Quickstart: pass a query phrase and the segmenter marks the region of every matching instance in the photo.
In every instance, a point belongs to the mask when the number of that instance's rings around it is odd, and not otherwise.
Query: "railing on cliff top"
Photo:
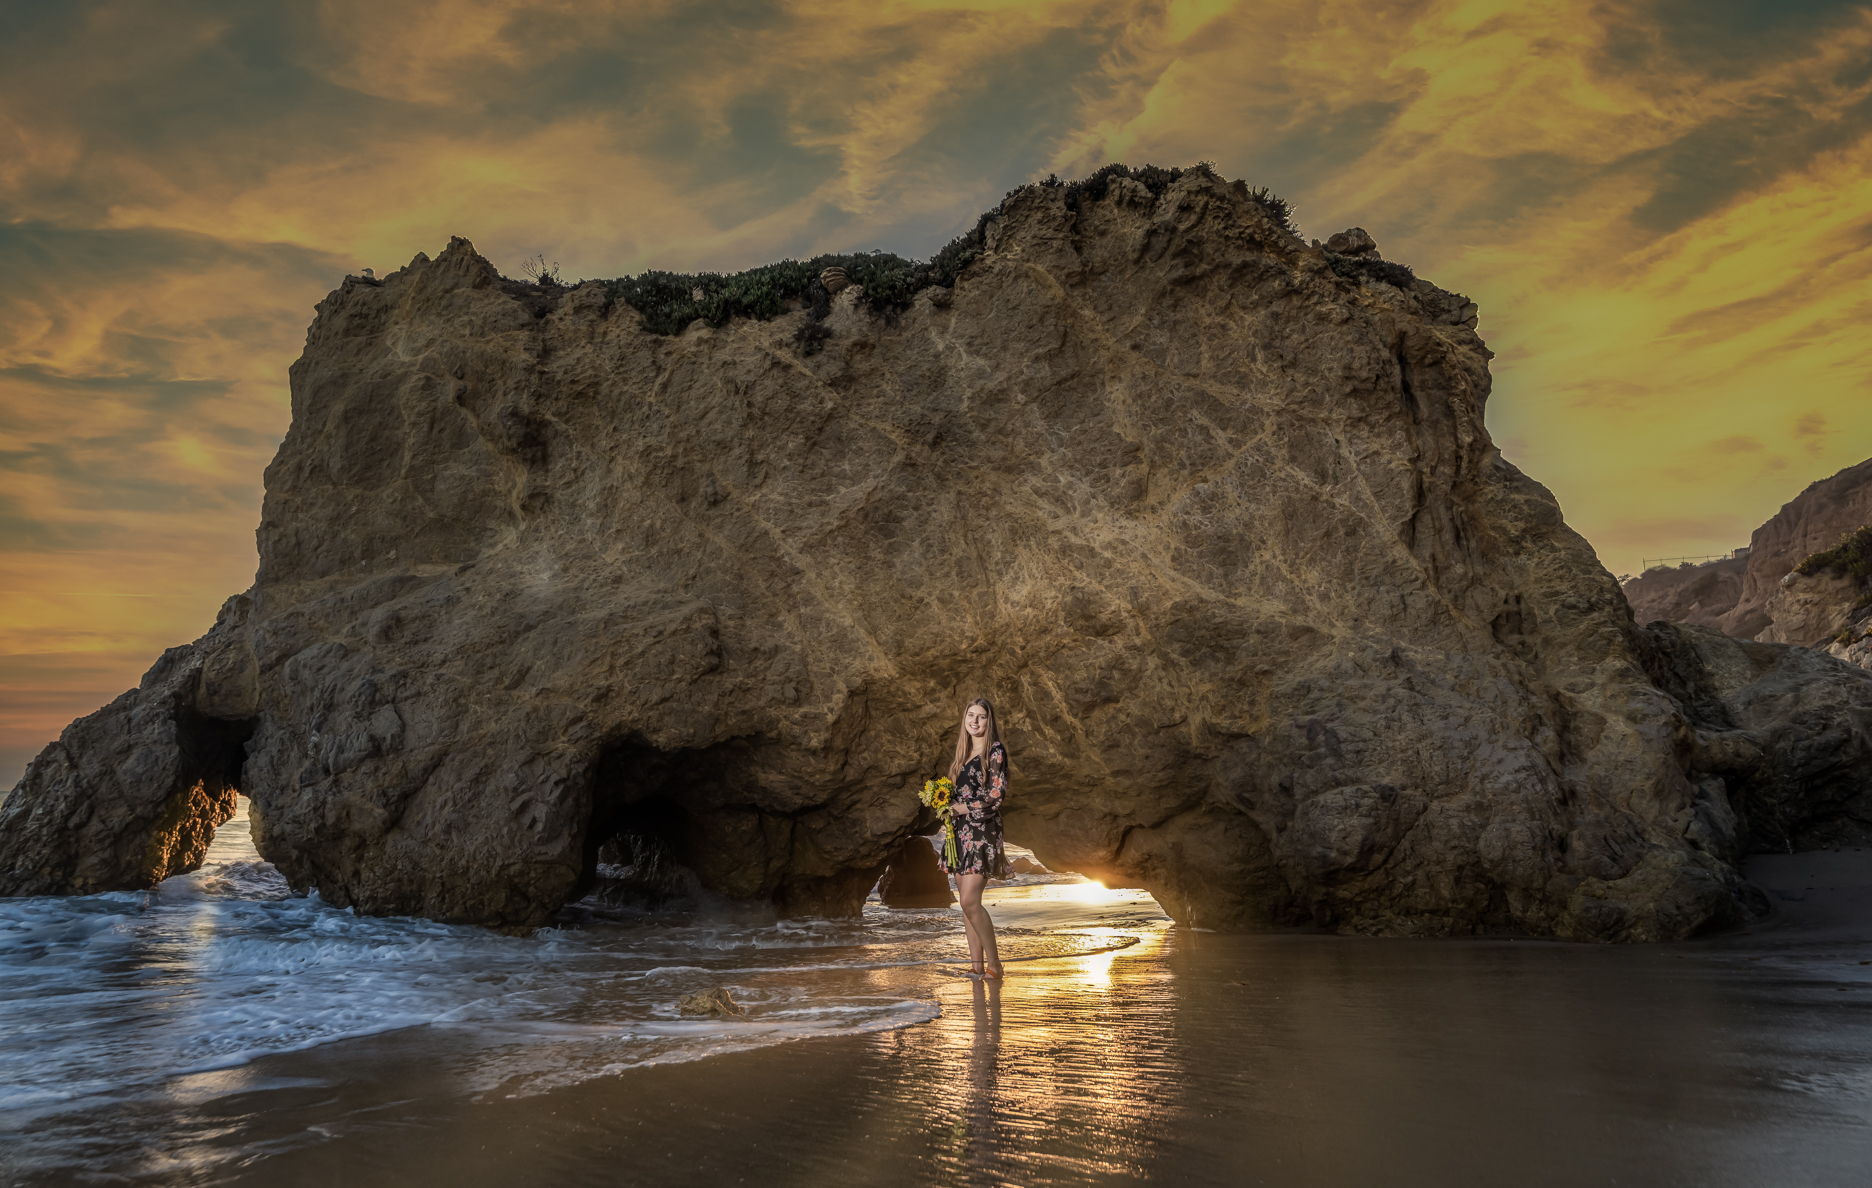
[[[1680,569],[1686,563],[1694,567],[1716,561],[1747,557],[1750,550],[1745,546],[1726,553],[1695,556],[1668,557],[1652,559],[1643,559],[1641,572],[1648,572],[1654,568],[1666,568],[1671,562],[1679,563]]]

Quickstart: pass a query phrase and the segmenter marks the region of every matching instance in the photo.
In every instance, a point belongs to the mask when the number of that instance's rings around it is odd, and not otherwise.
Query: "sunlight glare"
[[[1085,882],[1055,884],[1046,888],[1041,897],[1050,898],[1092,905],[1097,905],[1120,902],[1130,896],[1130,892],[1125,890],[1112,891],[1096,880],[1086,880]]]
[[[1109,990],[1112,984],[1112,965],[1115,958],[1125,950],[1113,949],[1102,953],[1093,954],[1084,960],[1083,975],[1093,988],[1100,990]]]

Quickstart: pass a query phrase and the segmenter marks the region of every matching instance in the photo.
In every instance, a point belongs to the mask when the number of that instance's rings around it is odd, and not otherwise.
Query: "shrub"
[[[1342,256],[1327,250],[1326,255],[1329,263],[1336,275],[1355,280],[1376,279],[1402,289],[1408,289],[1415,281],[1414,271],[1406,265],[1384,260],[1374,255],[1358,256]]]
[[[1116,179],[1127,179],[1140,183],[1155,197],[1159,197],[1175,182],[1188,173],[1214,179],[1218,177],[1212,162],[1204,161],[1188,169],[1147,166],[1135,168],[1115,163],[1104,166],[1078,182],[1063,182],[1054,175],[1039,184],[1044,187],[1064,189],[1067,208],[1078,212],[1083,202],[1103,200],[1107,195],[1111,182]],[[1263,208],[1277,224],[1295,235],[1299,234],[1293,206],[1264,187],[1254,187],[1248,191],[1249,198]]]
[[[1007,202],[1023,188],[1011,190],[997,206],[981,215],[972,229],[950,242],[925,263],[884,252],[819,256],[804,262],[790,259],[732,274],[649,272],[605,282],[609,297],[638,309],[651,332],[672,336],[697,319],[717,328],[736,316],[765,321],[784,313],[792,300],[804,301],[816,323],[829,313],[829,295],[817,280],[825,268],[839,266],[853,283],[863,287],[863,300],[872,311],[891,317],[909,305],[918,291],[932,286],[949,287],[984,250],[986,226],[1005,212]],[[1137,181],[1157,197],[1187,173],[1216,178],[1213,166],[1205,161],[1188,169],[1110,164],[1077,182],[1063,182],[1054,175],[1037,184],[1048,189],[1064,189],[1067,208],[1077,211],[1083,202],[1103,200],[1115,178]],[[1298,235],[1291,205],[1262,186],[1248,194],[1285,229]],[[1412,274],[1400,265],[1359,261],[1359,268],[1401,271],[1408,285]],[[814,354],[828,334],[801,340],[802,349]],[[541,277],[530,261],[528,276]]]
[[[1291,203],[1273,194],[1266,186],[1252,187],[1248,193],[1249,198],[1264,207],[1277,223],[1290,232],[1298,236],[1299,230],[1296,218],[1296,209]]]
[[[930,262],[918,263],[886,252],[818,256],[808,261],[786,260],[733,274],[649,272],[605,282],[610,299],[627,303],[642,313],[647,328],[657,334],[673,335],[698,318],[717,328],[736,316],[767,321],[787,311],[789,301],[800,298],[812,307],[816,321],[829,313],[829,296],[817,280],[827,267],[841,267],[852,282],[863,287],[863,300],[876,312],[890,314],[908,306],[917,291],[937,284],[947,288],[980,251],[964,236],[944,248]]]
[[[1872,576],[1872,524],[1866,524],[1854,531],[1843,534],[1839,544],[1831,549],[1810,555],[1795,567],[1795,572],[1805,575],[1811,575],[1827,569],[1834,577],[1851,577],[1863,580]]]
[[[559,264],[555,262],[548,266],[542,254],[523,262],[522,271],[535,285],[562,285],[563,281],[559,274]]]
[[[794,341],[801,354],[808,357],[819,353],[825,341],[830,338],[831,333],[820,321],[809,319],[800,326],[794,335]]]
[[[804,292],[818,274],[809,263],[787,260],[727,276],[713,273],[681,274],[651,270],[639,275],[607,282],[607,291],[613,300],[622,300],[642,313],[648,328],[658,334],[676,334],[697,317],[716,327],[737,316],[767,321],[785,311],[788,300]]]

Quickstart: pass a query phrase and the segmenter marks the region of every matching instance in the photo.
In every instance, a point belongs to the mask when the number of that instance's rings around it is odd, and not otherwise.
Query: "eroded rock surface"
[[[1865,669],[1872,670],[1872,614],[1861,618],[1857,616],[1849,625],[1853,628],[1852,632],[1828,645],[1825,650],[1832,656]]]
[[[954,290],[926,290],[895,319],[873,317],[846,287],[805,355],[804,312],[659,338],[595,284],[559,291],[506,282],[463,240],[378,282],[350,281],[323,301],[292,376],[294,424],[268,474],[252,611],[188,655],[249,674],[251,693],[184,714],[187,696],[139,691],[69,730],[8,803],[4,891],[71,891],[91,850],[143,844],[72,815],[121,801],[154,821],[190,771],[167,725],[250,723],[240,786],[252,799],[256,844],[295,886],[362,910],[529,927],[594,883],[600,850],[624,837],[655,844],[717,892],[799,913],[852,913],[904,839],[931,826],[914,790],[944,764],[964,700],[993,696],[1014,757],[1006,830],[1050,866],[1146,887],[1182,922],[1221,929],[1299,924],[1404,935],[1510,929],[1605,941],[1677,937],[1744,919],[1753,900],[1733,867],[1742,838],[1799,835],[1808,799],[1850,817],[1861,793],[1796,694],[1747,702],[1804,725],[1704,727],[1730,653],[1650,637],[1546,490],[1500,458],[1483,427],[1489,360],[1468,301],[1392,269],[1346,270],[1275,224],[1242,186],[1190,173],[1159,196],[1128,180],[1071,210],[1059,188],[1014,194]],[[1835,667],[1829,713],[1860,712],[1864,692]]]
[[[1758,634],[1762,641],[1797,644],[1824,651],[1866,615],[1854,613],[1868,611],[1864,601],[1867,591],[1867,582],[1854,577],[1821,571],[1807,574],[1793,572],[1781,579],[1765,608],[1772,621]]]
[[[167,650],[138,685],[96,713],[74,722],[29,765],[21,781],[0,812],[0,895],[83,894],[145,887],[200,867],[215,829],[234,814],[246,739],[253,729],[257,700],[257,673],[245,634],[252,599],[243,594],[227,600],[212,630],[196,643]]]
[[[1743,587],[1735,606],[1715,626],[1731,636],[1768,639],[1767,628],[1776,621],[1768,604],[1779,593],[1781,581],[1806,557],[1834,546],[1844,534],[1872,521],[1872,458],[1810,485],[1753,533]]]
[[[1721,629],[1723,618],[1732,611],[1740,600],[1749,560],[1747,555],[1681,568],[1658,568],[1647,571],[1622,586],[1637,623],[1665,620]]]
[[[1646,629],[1656,646],[1651,663],[1658,682],[1683,706],[1692,731],[1686,740],[1689,776],[1701,789],[1687,829],[1700,849],[1728,860],[1743,851],[1801,850],[1872,838],[1872,673],[1807,648],[1732,639],[1707,628],[1658,622]]]

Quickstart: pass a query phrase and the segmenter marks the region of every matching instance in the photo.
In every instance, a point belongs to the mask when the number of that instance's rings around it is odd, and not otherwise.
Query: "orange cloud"
[[[1571,522],[1605,550],[1614,569],[1635,566],[1638,553],[1704,551],[1686,532],[1715,509],[1733,517],[1741,539],[1801,484],[1785,470],[1793,453],[1812,479],[1872,454],[1872,348],[1859,328],[1872,313],[1867,256],[1872,156],[1865,109],[1872,92],[1872,14],[1846,6],[1829,28],[1812,21],[1719,56],[1700,54],[1654,10],[1635,5],[1432,3],[1369,12],[1355,6],[1291,3],[1239,9],[1184,46],[1146,27],[1127,56],[1131,81],[1063,141],[1052,165],[1070,173],[1110,158],[1215,158],[1225,171],[1275,185],[1319,234],[1358,223],[1374,233],[1389,256],[1480,302],[1483,333],[1498,354],[1491,426],[1562,499]],[[1741,473],[1720,454],[1688,448],[1712,437],[1759,443],[1759,460]],[[1824,417],[1835,431],[1825,437],[1791,428],[1788,404]],[[1625,518],[1635,501],[1657,512],[1640,522]]]
[[[117,0],[49,6],[0,50],[0,260],[14,279],[0,308],[0,785],[73,713],[128,685],[162,647],[195,636],[250,575],[261,471],[286,425],[285,375],[316,300],[352,268],[389,269],[462,233],[509,270],[539,252],[577,278],[659,267],[728,269],[825,250],[932,251],[1021,180],[1082,173],[1112,160],[1217,166],[1293,199],[1311,235],[1364,225],[1391,258],[1477,300],[1496,363],[1490,426],[1518,463],[1549,485],[1613,570],[1633,571],[1642,557],[1724,551],[1809,481],[1872,454],[1872,259],[1872,16],[1861,3],[1711,9],[1616,0],[1411,0],[1379,7],[1336,0],[884,0],[780,0],[764,6],[553,0],[322,1],[314,11]]]
[[[0,262],[14,279],[0,307],[0,760],[21,765],[68,721],[131,686],[164,648],[201,634],[222,599],[251,582],[262,472],[290,416],[283,367],[303,341],[304,322],[336,265],[315,253],[283,247],[231,247],[217,240],[169,233],[81,232],[18,226],[0,230]]]

